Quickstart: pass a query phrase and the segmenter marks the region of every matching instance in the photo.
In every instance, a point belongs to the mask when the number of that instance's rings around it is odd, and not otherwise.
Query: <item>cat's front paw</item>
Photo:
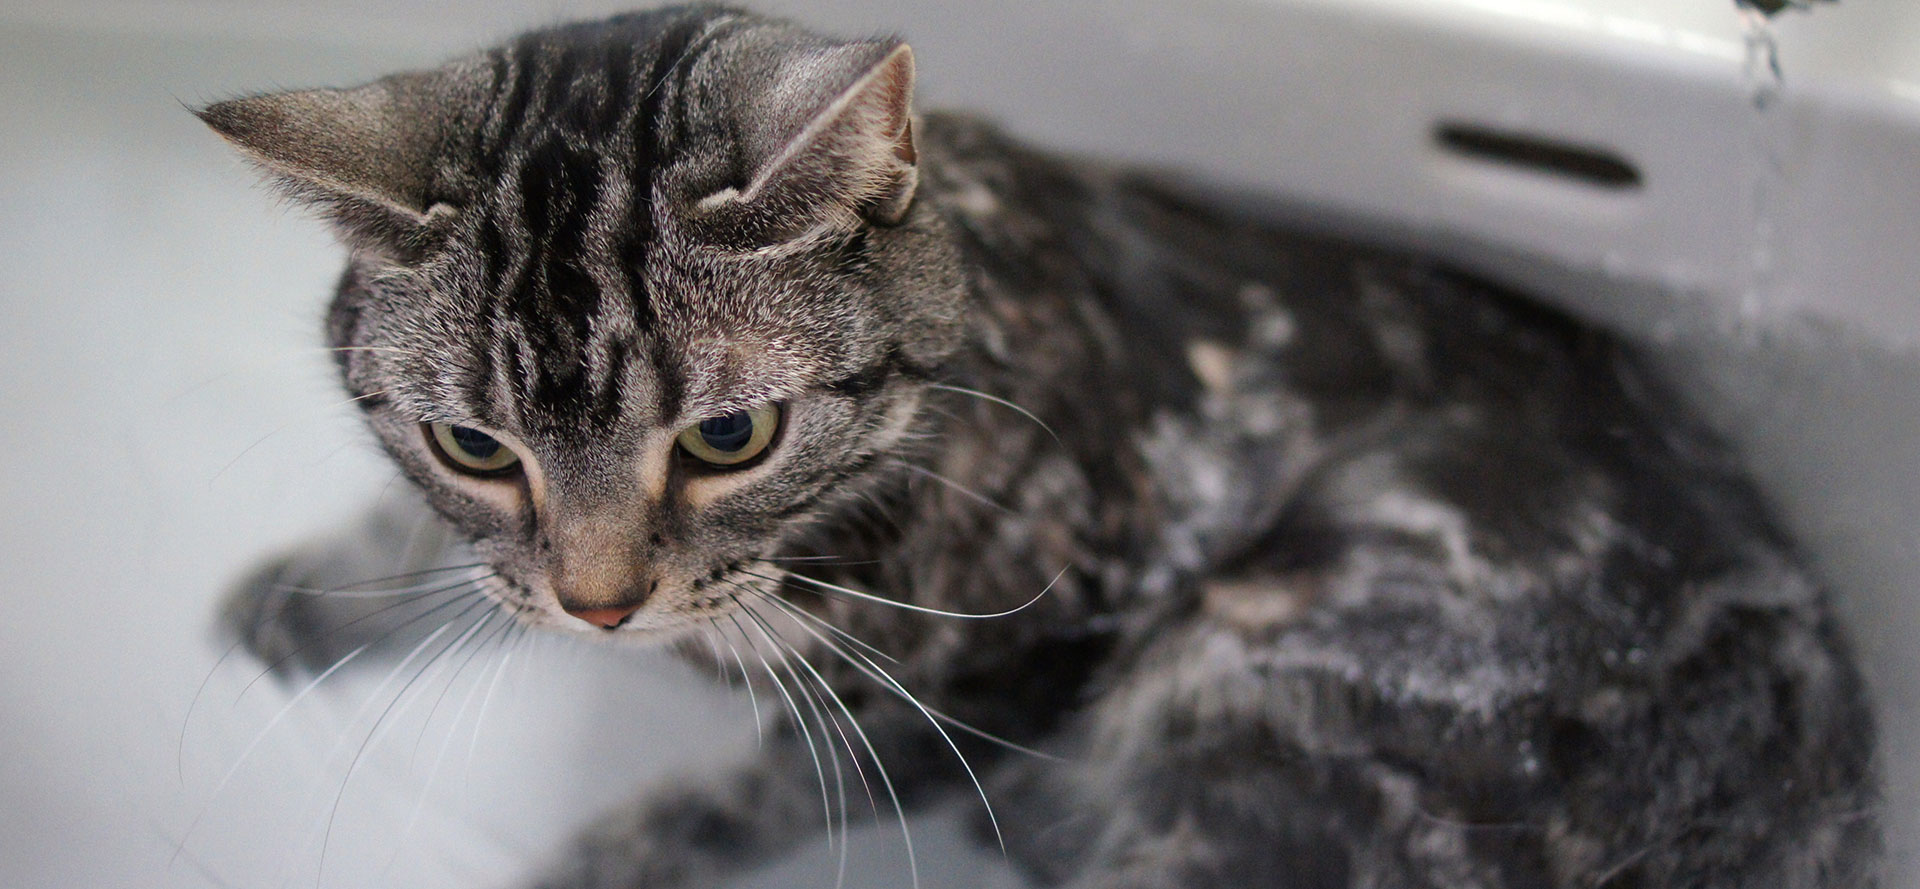
[[[605,815],[575,839],[532,885],[536,889],[706,889],[724,884],[744,870],[761,865],[824,829],[812,755],[795,735],[781,735],[730,775],[659,788]],[[867,720],[878,749],[889,749],[883,721]]]
[[[445,567],[457,552],[449,532],[420,504],[404,500],[385,504],[348,528],[257,564],[232,588],[221,604],[215,629],[223,645],[240,646],[280,676],[324,670],[357,649],[400,636],[397,631],[432,603],[408,608],[409,599],[424,599],[467,576],[459,570]]]
[[[571,843],[562,859],[550,863],[528,889],[690,889],[718,885],[721,873],[711,866],[702,866],[699,855],[689,848],[676,848],[649,835],[658,828],[637,812],[613,816]]]
[[[259,564],[229,592],[220,607],[217,630],[221,639],[240,646],[282,675],[337,659],[345,654],[332,652],[323,628],[327,622],[315,607],[318,598],[301,592],[314,578],[299,555],[285,555]]]

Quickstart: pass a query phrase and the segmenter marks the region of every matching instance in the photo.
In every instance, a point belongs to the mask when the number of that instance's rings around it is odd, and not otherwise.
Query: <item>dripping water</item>
[[[1769,9],[1758,5],[1762,0],[1738,0],[1744,43],[1743,75],[1750,106],[1748,149],[1751,174],[1750,183],[1747,255],[1739,301],[1741,328],[1755,330],[1766,304],[1764,299],[1775,291],[1776,229],[1777,205],[1785,182],[1778,106],[1785,83]]]
[[[1776,295],[1781,254],[1777,228],[1786,181],[1787,121],[1780,106],[1786,84],[1772,17],[1787,9],[1808,10],[1815,3],[1831,0],[1734,0],[1742,21],[1744,50],[1743,76],[1750,106],[1749,166],[1751,170],[1749,236],[1744,278],[1740,290],[1739,319],[1748,330],[1758,329],[1769,297]]]

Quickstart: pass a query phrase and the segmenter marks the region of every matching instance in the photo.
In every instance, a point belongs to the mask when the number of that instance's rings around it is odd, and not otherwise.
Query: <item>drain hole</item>
[[[1642,180],[1639,171],[1627,160],[1607,150],[1572,144],[1531,134],[1497,130],[1471,124],[1442,123],[1435,128],[1435,139],[1445,149],[1461,156],[1535,171],[1606,189],[1630,189],[1640,187]]]

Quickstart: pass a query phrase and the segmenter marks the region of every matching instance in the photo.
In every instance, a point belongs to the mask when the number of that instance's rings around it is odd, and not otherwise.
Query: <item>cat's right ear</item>
[[[430,191],[436,171],[462,131],[462,109],[471,108],[478,72],[453,67],[395,75],[352,89],[319,89],[259,95],[216,103],[196,112],[200,119],[251,159],[292,198],[321,209],[350,245],[404,262],[415,258],[433,241],[436,219],[453,208],[434,204]]]
[[[911,48],[896,40],[849,42],[788,54],[762,84],[757,84],[738,114],[741,183],[704,197],[697,206],[714,238],[762,246],[794,237],[801,233],[865,222],[889,227],[903,221],[917,189],[919,167],[912,120],[914,62]]]

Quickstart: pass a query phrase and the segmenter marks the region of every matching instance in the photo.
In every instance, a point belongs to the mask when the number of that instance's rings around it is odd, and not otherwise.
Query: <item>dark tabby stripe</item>
[[[609,342],[594,350],[596,330],[620,329],[615,320],[630,321],[644,338],[660,315],[646,284],[646,261],[653,237],[654,174],[663,142],[674,136],[667,103],[680,94],[686,60],[717,32],[714,10],[630,15],[611,24],[633,30],[633,41],[582,45],[564,33],[529,36],[494,54],[494,87],[476,172],[489,179],[494,200],[474,223],[489,311],[483,380],[499,379],[486,402],[516,404],[519,413],[570,418],[583,427],[605,430],[621,418],[621,383],[637,348],[643,348],[658,378],[662,415],[675,415],[685,394],[672,352],[657,343]],[[603,220],[601,203],[614,175],[632,182],[630,205]],[[609,262],[624,293],[606,293],[589,266]],[[613,243],[613,256],[593,255],[596,243]],[[641,57],[649,63],[643,79],[631,73]],[[598,352],[607,356],[587,367],[580,358]],[[676,19],[661,34],[659,18]]]

